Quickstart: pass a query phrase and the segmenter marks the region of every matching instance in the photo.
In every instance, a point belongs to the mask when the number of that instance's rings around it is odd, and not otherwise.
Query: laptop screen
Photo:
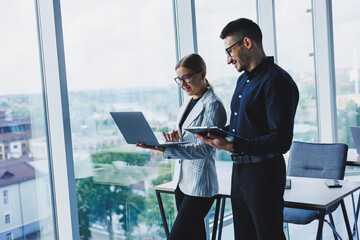
[[[360,155],[360,126],[354,126],[350,127],[350,129],[353,139],[356,150],[359,155]]]

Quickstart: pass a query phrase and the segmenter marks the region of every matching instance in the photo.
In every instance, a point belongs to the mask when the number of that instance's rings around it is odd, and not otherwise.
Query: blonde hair
[[[203,70],[206,72],[206,64],[202,57],[198,54],[194,53],[187,55],[184,57],[176,64],[175,69],[176,70],[180,67],[184,67],[192,70],[196,72],[199,72]],[[206,84],[207,87],[210,87],[211,85],[207,79],[205,78],[204,80]]]

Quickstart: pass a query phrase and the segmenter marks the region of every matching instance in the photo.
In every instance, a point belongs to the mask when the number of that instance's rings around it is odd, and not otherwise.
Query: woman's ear
[[[201,74],[202,78],[205,78],[206,74],[206,71],[204,70],[202,70]]]

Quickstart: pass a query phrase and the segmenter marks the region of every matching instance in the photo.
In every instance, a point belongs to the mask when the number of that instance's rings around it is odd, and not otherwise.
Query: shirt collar
[[[252,79],[253,78],[267,66],[274,63],[274,57],[270,56],[272,57],[267,57],[259,64],[252,70],[250,72],[246,71],[244,72],[248,77],[248,79]]]

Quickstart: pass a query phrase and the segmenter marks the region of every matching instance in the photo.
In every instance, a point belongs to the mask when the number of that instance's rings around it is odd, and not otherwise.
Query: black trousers
[[[232,182],[231,191],[231,197],[235,235],[235,240],[285,240],[283,229],[283,214],[284,202],[283,197],[286,177],[285,166],[285,162],[283,156],[267,159],[260,163],[250,164],[233,164]]]
[[[169,235],[168,240],[206,240],[206,232],[205,228],[204,219],[211,207],[215,198],[197,197],[190,196],[186,195],[177,187],[175,191],[175,197],[178,214],[176,218],[173,226]]]

